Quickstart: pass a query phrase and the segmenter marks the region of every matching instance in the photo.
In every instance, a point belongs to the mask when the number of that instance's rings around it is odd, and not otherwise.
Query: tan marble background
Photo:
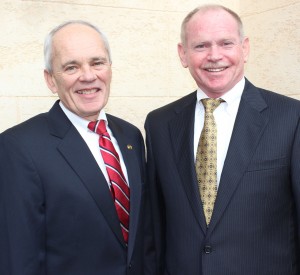
[[[250,37],[251,47],[250,59],[246,68],[246,76],[256,85],[296,98],[300,99],[300,56],[299,52],[300,38],[300,0],[234,0],[212,1],[178,0],[63,0],[1,0],[0,8],[0,132],[41,112],[46,112],[57,98],[47,88],[43,78],[43,43],[45,35],[55,26],[66,20],[73,19],[87,20],[97,25],[108,37],[112,51],[113,65],[113,80],[110,100],[106,110],[110,113],[131,121],[143,131],[143,123],[148,112],[193,91],[196,87],[187,70],[182,68],[177,55],[177,45],[181,21],[188,12],[198,5],[206,3],[218,3],[230,7],[240,14],[244,22],[246,35]]]

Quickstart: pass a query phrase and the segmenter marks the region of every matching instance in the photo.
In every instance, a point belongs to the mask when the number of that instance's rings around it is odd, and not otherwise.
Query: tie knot
[[[225,101],[222,99],[206,98],[201,100],[206,112],[211,113],[213,113],[216,108],[223,102]]]
[[[106,133],[107,133],[106,127],[105,120],[96,120],[98,121],[93,121],[89,122],[88,127],[90,130],[100,135],[102,135]]]

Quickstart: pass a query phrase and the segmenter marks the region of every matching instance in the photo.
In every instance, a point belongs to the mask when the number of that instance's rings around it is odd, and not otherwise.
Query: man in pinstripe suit
[[[159,266],[159,274],[182,275],[300,275],[300,269],[300,105],[299,101],[256,87],[244,77],[244,64],[247,60],[249,52],[249,39],[244,36],[242,23],[238,15],[225,7],[214,5],[200,7],[189,13],[183,22],[178,50],[182,65],[188,69],[199,87],[196,91],[168,105],[151,112],[148,116],[145,124],[148,154],[148,171],[151,189],[152,206],[155,223],[155,242]],[[222,98],[222,102],[213,113],[217,128],[217,160],[216,183],[217,193],[210,221],[206,220],[197,180],[195,165],[199,139],[204,123],[204,107],[201,100],[206,98]]]

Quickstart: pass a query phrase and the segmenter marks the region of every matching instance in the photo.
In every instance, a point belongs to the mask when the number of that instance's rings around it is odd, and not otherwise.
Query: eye
[[[66,67],[65,70],[67,73],[71,74],[75,72],[76,72],[77,68],[77,67],[73,65],[70,65]]]
[[[230,40],[226,40],[222,42],[221,46],[226,49],[230,49],[234,47],[235,45],[236,44],[232,41]]]
[[[100,58],[98,59],[94,59],[92,60],[90,65],[94,67],[96,69],[101,69],[105,68],[108,64],[108,62],[106,58]]]
[[[102,66],[106,64],[104,61],[96,61],[96,63],[95,61],[93,65],[96,67]]]
[[[196,46],[197,49],[201,49],[205,48],[205,45],[204,44],[200,44]]]
[[[94,62],[94,65],[99,66],[97,65],[102,65],[106,62],[102,60],[98,60]]]
[[[200,52],[205,51],[211,47],[211,44],[209,43],[200,43],[195,46],[195,50]]]
[[[198,50],[203,50],[207,48],[209,46],[205,43],[203,43],[196,45],[195,49],[196,48]]]

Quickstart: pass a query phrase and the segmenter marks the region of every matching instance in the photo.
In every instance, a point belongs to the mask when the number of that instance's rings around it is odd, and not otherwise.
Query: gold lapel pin
[[[132,150],[133,149],[132,145],[128,144],[127,147],[128,150]]]

